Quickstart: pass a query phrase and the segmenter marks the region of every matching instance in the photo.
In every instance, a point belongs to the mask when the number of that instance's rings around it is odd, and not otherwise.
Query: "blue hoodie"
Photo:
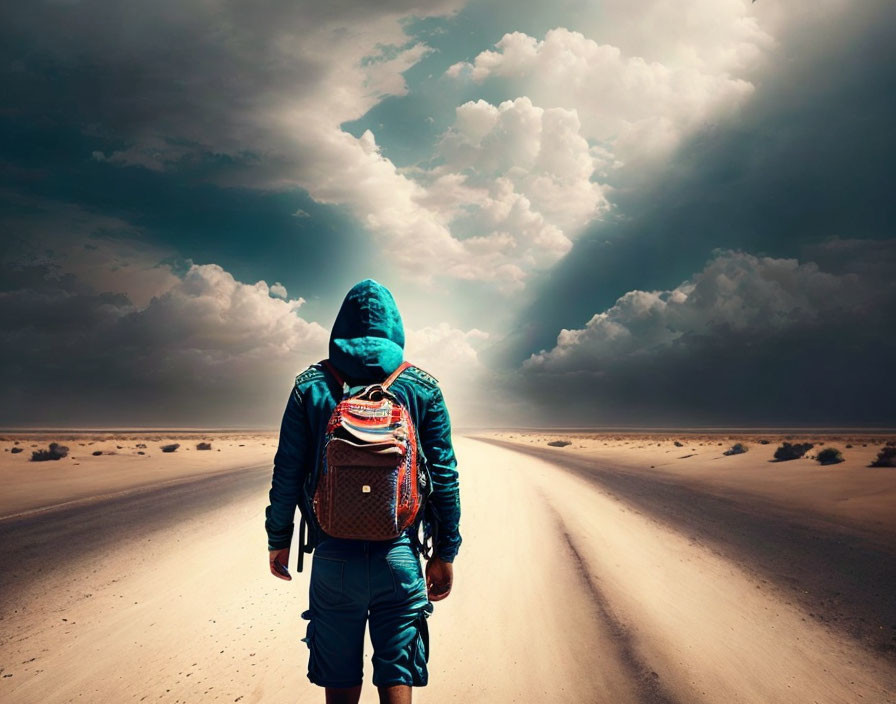
[[[265,522],[269,551],[289,547],[293,536],[295,510],[297,505],[310,528],[308,547],[313,548],[323,535],[311,509],[311,501],[319,472],[326,424],[344,391],[318,362],[299,374],[291,391],[282,422]],[[411,367],[397,378],[389,389],[408,409],[417,431],[421,451],[431,478],[427,514],[420,517],[436,535],[435,554],[447,562],[453,561],[462,540],[459,532],[460,506],[456,460],[451,440],[450,420],[437,380],[419,368]],[[383,380],[403,362],[404,331],[400,314],[390,291],[370,278],[355,284],[346,296],[332,328],[329,346],[329,359],[353,392],[362,386]]]

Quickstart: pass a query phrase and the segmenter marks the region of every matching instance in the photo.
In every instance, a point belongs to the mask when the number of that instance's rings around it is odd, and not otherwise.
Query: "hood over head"
[[[360,383],[381,381],[395,370],[402,362],[405,339],[402,321],[391,291],[372,279],[365,279],[352,287],[346,295],[332,328],[329,345],[329,359],[340,372],[350,379]]]

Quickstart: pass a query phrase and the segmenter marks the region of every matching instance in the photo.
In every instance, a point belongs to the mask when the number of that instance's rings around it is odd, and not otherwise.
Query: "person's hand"
[[[274,550],[269,550],[269,560],[271,573],[280,578],[288,581],[293,580],[287,569],[289,559],[290,549],[285,547],[284,549]]]
[[[432,556],[427,562],[425,573],[428,596],[430,601],[438,601],[443,599],[449,595],[452,587],[453,577],[453,567],[452,563],[446,562],[436,556]]]

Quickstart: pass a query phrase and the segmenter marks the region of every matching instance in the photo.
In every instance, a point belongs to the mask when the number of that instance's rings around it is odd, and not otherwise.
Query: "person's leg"
[[[320,543],[313,554],[309,591],[309,609],[301,615],[309,620],[305,640],[309,647],[308,680],[326,689],[326,702],[358,703],[363,676],[363,657],[364,635],[367,617],[367,558],[364,550],[351,541],[338,541],[330,539]]]
[[[326,704],[356,704],[359,702],[362,685],[358,685],[354,687],[344,688],[325,687]],[[406,701],[410,702],[410,698]]]
[[[373,647],[373,683],[378,689],[381,702],[411,702],[411,686],[423,686],[427,685],[428,633],[426,618],[433,608],[427,597],[425,581],[419,560],[406,537],[381,546],[371,553],[370,573],[371,577],[371,595],[369,616],[370,636]]]
[[[378,687],[378,691],[380,704],[412,704],[412,687],[408,685],[387,685]]]

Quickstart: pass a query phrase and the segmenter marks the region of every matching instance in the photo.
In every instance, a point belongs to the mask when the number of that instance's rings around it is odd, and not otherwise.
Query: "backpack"
[[[385,540],[396,538],[415,523],[426,495],[428,480],[418,445],[417,433],[408,410],[389,390],[390,385],[412,364],[404,361],[385,381],[369,385],[352,395],[343,397],[337,404],[328,422],[322,448],[321,469],[313,495],[312,508],[321,529],[329,536],[346,539]],[[322,364],[343,388],[348,389],[334,367],[326,359]]]

